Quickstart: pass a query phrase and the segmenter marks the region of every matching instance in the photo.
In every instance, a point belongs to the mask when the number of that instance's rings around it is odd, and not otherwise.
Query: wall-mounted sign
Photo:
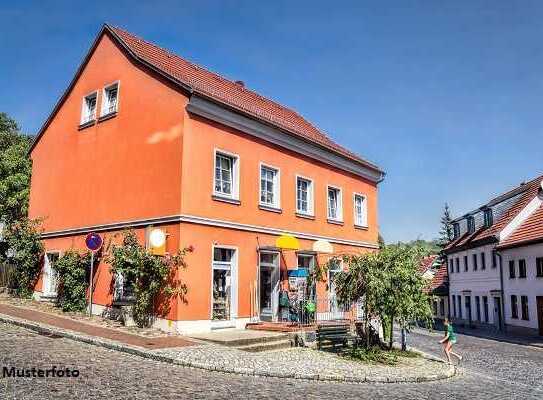
[[[149,233],[148,240],[149,238],[149,244],[150,252],[155,255],[164,255],[166,252],[166,233],[162,229],[158,228],[152,228]]]

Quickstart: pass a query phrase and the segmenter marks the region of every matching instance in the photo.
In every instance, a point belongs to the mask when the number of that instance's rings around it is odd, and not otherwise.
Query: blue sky
[[[470,210],[495,195],[543,172],[543,2],[525,0],[521,2],[462,0],[385,2],[381,1],[330,2],[318,1],[298,2],[202,1],[110,2],[76,3],[72,1],[14,2],[0,4],[0,47],[3,51],[0,66],[0,108],[19,121],[24,131],[35,134],[68,83],[103,22],[115,24],[233,79],[243,79],[248,87],[297,110],[340,143],[383,167],[388,173],[380,187],[379,215],[381,231],[387,241],[436,238],[443,205],[447,200],[455,215]]]

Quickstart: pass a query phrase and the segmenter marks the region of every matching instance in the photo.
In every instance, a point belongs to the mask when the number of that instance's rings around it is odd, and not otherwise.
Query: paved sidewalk
[[[0,328],[3,322],[33,330],[45,336],[58,336],[163,362],[187,367],[233,374],[310,380],[361,383],[366,382],[393,383],[404,382],[425,382],[450,378],[456,374],[456,369],[444,363],[425,357],[410,358],[402,357],[398,365],[393,366],[368,364],[347,359],[334,354],[303,348],[296,348],[258,353],[251,353],[233,348],[214,344],[200,343],[192,343],[188,340],[180,337],[146,338],[115,331],[105,328],[97,327],[32,310],[0,304]]]
[[[90,336],[114,341],[133,346],[141,347],[147,349],[160,349],[165,348],[189,346],[195,344],[191,341],[177,336],[153,337],[147,337],[130,334],[112,329],[100,327],[61,317],[29,309],[0,303],[0,313],[8,316],[54,327],[79,333]]]

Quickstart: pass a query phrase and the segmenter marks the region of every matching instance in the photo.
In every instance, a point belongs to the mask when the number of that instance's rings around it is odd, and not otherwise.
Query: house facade
[[[448,283],[447,266],[439,255],[429,255],[431,256],[424,257],[419,268],[419,273],[427,280],[427,284],[425,291],[430,297],[432,312],[433,323],[439,326],[449,314],[448,287]]]
[[[539,249],[517,246],[519,242],[514,239],[523,225],[531,226],[533,218],[537,217],[541,203],[542,175],[513,189],[493,199],[476,210],[472,211],[453,221],[454,238],[445,249],[447,260],[449,283],[449,312],[454,321],[472,326],[511,331],[530,326],[533,333],[537,324],[537,298],[543,295],[537,278],[535,265]],[[522,321],[515,313],[515,309],[521,309],[521,301],[525,311],[532,305],[532,321]],[[517,262],[519,262],[522,275],[530,289],[515,281],[518,269]],[[533,261],[532,278],[528,279],[526,260]],[[511,278],[509,268],[510,261],[514,264],[511,268]]]
[[[338,145],[295,112],[248,89],[241,82],[228,80],[118,28],[104,25],[69,86],[38,134],[30,152],[33,163],[29,213],[32,218],[42,218],[46,253],[42,274],[35,288],[36,297],[47,299],[56,296],[55,259],[68,249],[85,249],[84,238],[90,232],[100,233],[106,241],[118,242],[123,229],[133,229],[141,242],[148,244],[150,229],[160,229],[166,236],[165,252],[172,252],[190,246],[195,250],[186,256],[188,267],[176,276],[189,288],[185,299],[172,298],[165,312],[157,316],[155,324],[163,329],[185,333],[232,326],[243,327],[249,320],[279,320],[279,291],[296,292],[296,275],[339,255],[377,250],[377,185],[385,176],[380,168]],[[117,300],[118,277],[111,276],[110,266],[101,261],[95,275],[92,309],[98,313],[106,312]],[[333,285],[323,281],[316,286],[317,295],[333,297]],[[296,238],[297,248],[285,249],[277,243],[284,236]]]

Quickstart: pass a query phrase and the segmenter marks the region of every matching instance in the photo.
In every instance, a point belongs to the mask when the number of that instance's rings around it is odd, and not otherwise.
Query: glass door
[[[235,280],[235,250],[229,248],[215,247],[213,252],[212,275],[212,321],[220,323],[232,321],[236,317],[235,300],[236,283]]]
[[[259,293],[260,319],[266,321],[277,321],[279,291],[279,254],[274,252],[260,252],[259,259]]]
[[[54,264],[55,264],[59,257],[59,252],[52,252],[50,253],[46,253],[44,260],[44,269],[43,292],[44,296],[52,297],[57,295],[58,278],[58,274],[54,268]]]
[[[331,318],[336,319],[343,319],[343,313],[338,303],[336,292],[336,287],[334,281],[335,276],[341,271],[341,261],[338,259],[332,259],[329,264],[328,280],[329,290],[329,310],[331,314]]]

